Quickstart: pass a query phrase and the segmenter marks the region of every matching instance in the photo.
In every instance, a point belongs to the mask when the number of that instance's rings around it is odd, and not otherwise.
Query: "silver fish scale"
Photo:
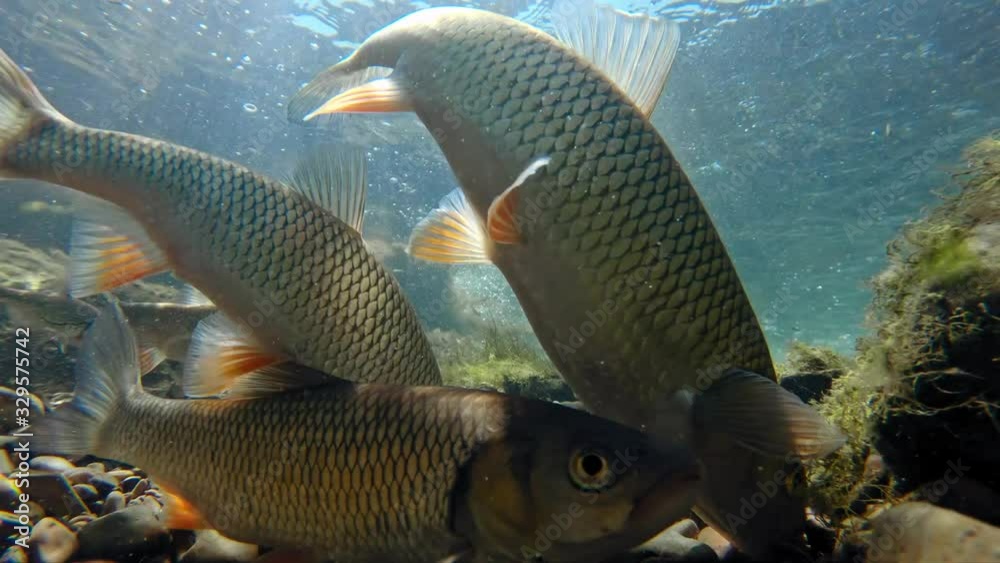
[[[476,438],[490,417],[475,422],[463,415],[462,397],[444,390],[429,399],[425,391],[386,387],[350,389],[346,386],[331,386],[252,401],[168,401],[148,396],[130,402],[109,421],[101,449],[105,455],[127,459],[143,467],[156,468],[155,478],[173,493],[196,502],[207,522],[231,538],[268,545],[301,545],[322,551],[339,561],[429,561],[441,559],[462,545],[462,540],[451,532],[451,499],[461,467],[471,458]]]
[[[775,378],[766,341],[728,254],[692,185],[650,122],[602,75],[551,38],[533,30],[485,18],[472,22],[456,18],[433,39],[434,71],[425,64],[406,64],[407,78],[426,91],[440,93],[495,144],[500,159],[521,170],[537,157],[548,156],[552,161],[521,190],[517,211],[524,245],[545,248],[544,253],[568,262],[566,273],[587,290],[595,306],[610,299],[618,305],[609,330],[613,345],[593,348],[599,353],[614,348],[616,357],[588,357],[586,345],[560,367],[584,402],[600,402],[597,386],[591,390],[585,366],[614,365],[615,380],[627,402],[657,400],[667,391],[694,379],[696,370],[721,370],[735,365]],[[684,358],[691,370],[680,384],[668,369],[672,358]],[[530,201],[542,208],[535,221],[524,215]],[[525,280],[528,285],[546,282]]]
[[[149,139],[55,122],[43,122],[10,147],[3,161],[4,167],[26,177],[40,177],[63,183],[103,181],[139,191],[129,197],[167,202],[164,212],[175,214],[196,254],[188,262],[213,262],[252,290],[260,320],[252,312],[239,321],[246,325],[271,322],[274,314],[291,332],[281,335],[284,352],[295,361],[353,381],[410,384],[440,384],[441,380],[435,358],[414,311],[394,279],[366,249],[363,240],[343,222],[304,197],[267,178],[232,163],[191,150]],[[204,288],[225,309],[225,288]],[[178,265],[178,273],[183,276],[185,264]]]

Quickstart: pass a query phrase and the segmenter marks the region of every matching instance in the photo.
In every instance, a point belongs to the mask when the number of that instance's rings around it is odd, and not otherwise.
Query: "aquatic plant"
[[[445,383],[452,386],[487,389],[557,401],[573,401],[573,395],[564,381],[533,339],[527,329],[519,329],[492,322],[466,336],[439,330],[432,331],[429,336],[439,362]]]
[[[900,236],[888,246],[890,267],[872,281],[874,300],[869,316],[875,335],[861,343],[862,361],[885,378],[884,406],[875,429],[875,444],[897,477],[896,488],[903,493],[940,478],[948,461],[961,459],[973,466],[968,475],[994,489],[1000,488],[1000,459],[992,446],[1000,437],[1000,422],[997,417],[1000,400],[1000,246],[1000,133],[994,133],[965,149],[966,169],[954,175],[958,189],[922,218],[905,226]]]

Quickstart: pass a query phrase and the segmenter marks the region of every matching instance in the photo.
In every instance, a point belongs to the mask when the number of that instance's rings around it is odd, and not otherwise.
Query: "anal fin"
[[[144,375],[152,371],[166,359],[166,355],[159,348],[151,346],[142,346],[140,342],[139,359],[139,364],[140,374]]]
[[[411,236],[407,249],[408,254],[418,259],[433,262],[457,264],[461,263],[472,264],[490,263],[487,246],[488,242],[481,222],[459,188],[441,200],[438,208],[434,210],[416,226]]]

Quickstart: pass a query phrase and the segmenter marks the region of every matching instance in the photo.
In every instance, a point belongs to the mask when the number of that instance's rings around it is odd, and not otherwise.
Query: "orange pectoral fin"
[[[282,362],[284,359],[261,349],[256,343],[242,336],[237,326],[229,319],[219,312],[199,322],[192,337],[184,372],[184,389],[186,396],[194,398],[220,395],[235,385],[238,379]]]
[[[341,113],[375,113],[412,112],[414,108],[405,91],[399,83],[391,78],[383,78],[352,88],[337,95],[332,98],[304,118],[305,122],[321,115]]]

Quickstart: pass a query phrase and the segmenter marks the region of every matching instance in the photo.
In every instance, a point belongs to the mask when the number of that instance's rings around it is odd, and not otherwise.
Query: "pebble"
[[[100,514],[103,516],[107,515],[122,509],[126,506],[125,495],[119,491],[113,491],[105,498],[103,508]]]
[[[53,518],[44,518],[35,525],[28,541],[30,558],[33,562],[42,563],[64,563],[70,560],[78,547],[76,534],[59,521]]]
[[[675,533],[681,536],[691,538],[697,538],[699,531],[697,524],[691,519],[684,519],[670,526],[667,530]]]
[[[78,531],[79,549],[76,559],[106,559],[125,560],[140,559],[146,555],[162,553],[170,548],[171,536],[164,523],[160,518],[161,511],[147,504],[136,504],[94,520]]]
[[[134,475],[133,471],[126,469],[114,469],[116,470],[108,471],[106,474],[120,481]]]
[[[82,527],[96,519],[95,515],[87,513],[79,515],[69,520],[68,524],[73,530],[78,532]]]
[[[656,561],[664,560],[669,561],[683,561],[687,563],[717,563],[719,559],[714,550],[710,547],[681,533],[690,533],[690,526],[682,521],[672,526],[633,550],[625,559],[615,559],[615,563],[619,561],[623,563],[630,560],[641,561],[649,560]]]
[[[706,526],[699,533],[697,537],[698,541],[710,547],[716,554],[720,560],[724,560],[734,549],[731,543],[717,531],[710,526]]]
[[[7,478],[0,478],[0,509],[7,510],[13,510],[19,503],[18,499],[21,493],[20,488],[16,485],[15,481]]]
[[[0,511],[0,533],[5,537],[9,536],[16,533],[16,527],[21,526],[17,516],[11,512],[4,511]]]
[[[98,492],[103,496],[105,496],[118,489],[118,479],[108,474],[101,475],[95,475],[93,479],[91,479],[90,484],[95,487]]]
[[[867,542],[867,563],[930,563],[946,561],[975,561],[985,563],[1000,563],[1000,529],[959,513],[923,502],[908,502],[896,506],[881,514],[872,521],[872,533]]]
[[[129,502],[140,497],[150,489],[150,483],[148,479],[142,479],[137,483],[127,497],[127,499]]]
[[[201,530],[196,532],[196,539],[192,547],[183,554],[180,559],[180,563],[207,563],[230,562],[247,562],[255,560],[258,556],[260,550],[256,545],[239,542],[225,537],[214,530]]]
[[[143,480],[139,477],[134,475],[123,479],[120,483],[120,487],[123,492],[127,493],[132,492],[138,483]]]
[[[21,546],[10,546],[0,557],[0,563],[29,563],[29,558],[27,553]]]
[[[28,514],[30,520],[33,525],[45,518],[47,514],[45,509],[38,503],[33,501],[28,501],[27,505],[29,509]]]
[[[106,468],[104,464],[100,462],[94,462],[87,465],[86,467],[92,471],[97,474],[102,474],[106,472]]]
[[[67,480],[72,484],[90,484],[90,483],[94,476],[94,472],[87,468],[74,468],[63,473]]]
[[[48,515],[60,518],[71,517],[88,512],[88,508],[63,475],[54,473],[35,475],[31,477],[31,499],[36,501],[44,508]]]
[[[0,474],[4,475],[8,475],[15,471],[16,467],[11,459],[9,454],[6,449],[0,449]]]
[[[72,487],[77,494],[85,503],[89,504],[101,499],[101,496],[93,485],[89,484],[77,484],[72,486]]]
[[[62,472],[74,469],[75,467],[71,462],[64,458],[56,456],[42,455],[44,456],[33,457],[29,462],[29,468],[40,471]]]

